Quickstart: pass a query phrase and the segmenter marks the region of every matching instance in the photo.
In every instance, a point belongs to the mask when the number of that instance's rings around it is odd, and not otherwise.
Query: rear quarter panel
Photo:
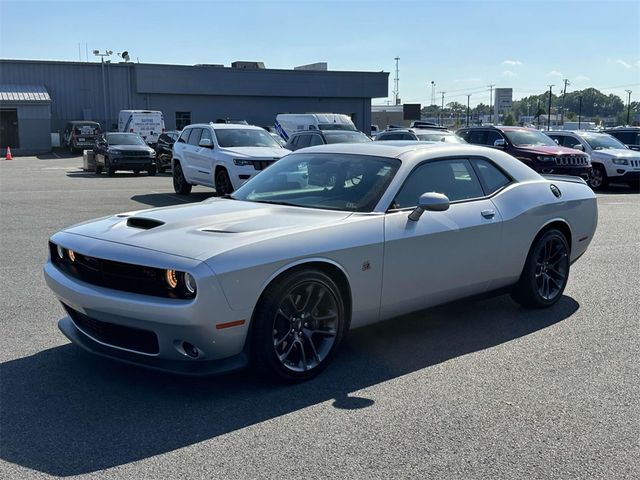
[[[595,232],[597,224],[597,204],[595,194],[586,184],[554,180],[540,180],[514,184],[496,195],[492,200],[503,218],[505,238],[503,256],[501,260],[502,271],[498,281],[497,287],[511,284],[517,281],[522,271],[530,248],[537,234],[547,225],[555,221],[561,221],[567,224],[571,231],[571,249],[570,258],[573,262],[585,252]],[[560,198],[556,198],[549,187],[552,183],[558,187],[562,194]]]

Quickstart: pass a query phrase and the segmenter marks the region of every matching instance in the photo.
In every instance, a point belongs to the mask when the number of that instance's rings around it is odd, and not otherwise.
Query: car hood
[[[629,149],[603,149],[601,150],[593,150],[591,155],[597,158],[613,159],[614,158],[622,158],[633,159],[640,158],[640,153]]]
[[[249,158],[272,159],[278,159],[291,152],[287,149],[278,147],[235,147],[231,148],[221,148],[221,151],[239,158]]]
[[[145,145],[110,145],[107,150],[114,151],[139,151],[148,152],[153,150],[149,147]]]
[[[525,150],[534,153],[542,155],[587,155],[583,152],[578,150],[560,146],[519,146],[518,149]]]
[[[69,227],[65,232],[91,238],[133,246],[204,261],[219,254],[245,245],[296,232],[314,229],[339,222],[349,217],[352,212],[344,212],[265,204],[215,198],[200,203],[129,212]]]

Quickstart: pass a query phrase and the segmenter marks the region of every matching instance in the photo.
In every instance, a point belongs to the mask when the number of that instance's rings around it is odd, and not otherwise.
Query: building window
[[[191,112],[176,112],[176,128],[177,130],[181,130],[187,126],[191,124]]]

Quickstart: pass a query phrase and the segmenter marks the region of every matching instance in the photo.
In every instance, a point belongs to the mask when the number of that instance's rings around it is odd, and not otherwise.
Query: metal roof
[[[42,85],[26,85],[4,84],[0,84],[0,102],[50,102],[51,98],[45,87]]]

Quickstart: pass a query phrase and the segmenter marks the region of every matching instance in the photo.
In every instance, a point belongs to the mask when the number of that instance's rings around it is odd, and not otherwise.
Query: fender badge
[[[370,261],[367,260],[363,262],[362,267],[362,271],[365,271],[370,270],[371,266]]]

